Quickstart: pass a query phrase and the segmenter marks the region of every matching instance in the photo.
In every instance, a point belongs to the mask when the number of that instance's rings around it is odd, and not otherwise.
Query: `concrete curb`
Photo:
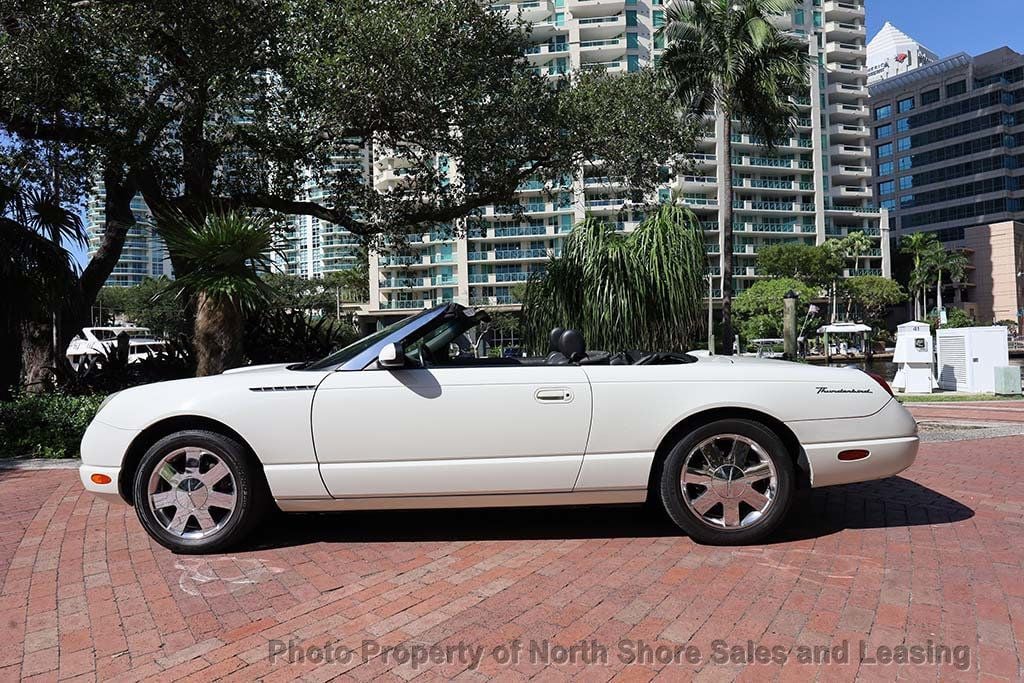
[[[37,458],[18,459],[14,458],[9,458],[5,459],[0,459],[0,471],[23,470],[75,469],[78,469],[81,463],[80,459],[59,459]]]

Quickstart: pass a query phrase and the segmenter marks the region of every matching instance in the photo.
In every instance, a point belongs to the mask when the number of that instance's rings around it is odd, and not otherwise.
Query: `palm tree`
[[[230,367],[241,364],[243,357],[244,314],[269,299],[274,290],[261,278],[261,274],[269,271],[276,242],[273,216],[254,216],[235,211],[221,212],[213,211],[197,222],[180,214],[164,214],[158,217],[159,230],[172,257],[181,267],[175,280],[169,283],[168,291],[194,300],[196,307],[194,339],[198,376],[217,374]]]
[[[930,280],[926,269],[927,255],[934,252],[937,247],[941,248],[934,234],[929,232],[918,232],[904,236],[901,242],[901,252],[911,255],[913,262],[913,271],[910,276],[909,286],[914,295],[915,319],[920,320],[923,315],[924,306],[923,297],[924,290]]]
[[[848,257],[852,258],[854,266],[854,271],[858,269],[860,257],[872,247],[872,241],[863,231],[855,231],[848,234],[842,241],[843,247]]]
[[[48,370],[57,366],[50,327],[42,322],[51,315],[65,294],[73,288],[75,278],[71,256],[59,243],[55,243],[0,212],[0,291],[9,293],[0,299],[0,398],[7,396],[12,388],[21,383],[30,392],[45,390]]]
[[[829,290],[830,322],[834,322],[838,319],[839,293],[839,281],[846,264],[847,248],[843,240],[832,238],[827,240],[822,244],[822,248],[837,265],[836,269],[833,272],[833,279],[829,286]]]
[[[705,290],[706,255],[703,236],[697,217],[685,207],[664,205],[645,219],[631,234],[620,234],[612,226],[590,216],[578,224],[565,240],[561,257],[551,259],[545,271],[531,278],[524,294],[523,320],[528,345],[536,350],[546,350],[549,331],[556,327],[573,328],[582,332],[589,347],[617,351],[639,348],[658,351],[684,351],[700,337],[704,325],[702,302]]]
[[[927,257],[929,269],[934,276],[936,287],[936,304],[940,320],[943,311],[942,290],[942,278],[943,272],[948,273],[952,281],[957,282],[961,281],[965,274],[969,262],[967,257],[962,252],[956,251],[949,251],[941,248],[928,252]]]
[[[724,130],[724,146],[718,156],[720,187],[721,226],[723,241],[722,277],[723,351],[731,355],[734,335],[732,317],[733,190],[732,181],[732,139],[734,119],[746,130],[758,136],[770,151],[777,142],[791,136],[798,113],[796,98],[807,96],[811,60],[806,43],[786,35],[773,24],[774,18],[795,8],[795,0],[679,0],[667,9],[666,25],[658,31],[670,42],[659,65],[672,85],[676,97],[688,115],[701,116],[713,112],[722,119]]]
[[[4,348],[4,357],[15,360],[6,368],[3,384],[9,385],[17,381],[29,392],[43,391],[48,388],[53,373],[61,367],[62,350],[57,344],[61,310],[70,292],[76,291],[76,265],[64,245],[68,243],[85,244],[87,238],[80,215],[62,204],[57,193],[17,181],[0,186],[0,254],[0,280],[3,291],[18,294],[6,297],[3,305],[5,346],[17,341],[18,349]]]

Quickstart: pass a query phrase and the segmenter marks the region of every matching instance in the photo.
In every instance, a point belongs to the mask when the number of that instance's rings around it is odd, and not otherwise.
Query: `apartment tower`
[[[699,216],[705,231],[712,297],[720,297],[723,258],[734,259],[735,291],[741,292],[759,278],[755,262],[759,248],[788,241],[816,244],[860,230],[878,241],[846,275],[867,274],[890,275],[886,215],[874,206],[872,176],[863,0],[805,0],[795,11],[778,19],[780,26],[805,42],[815,64],[808,93],[802,100],[798,130],[769,155],[752,135],[735,128],[731,178],[718,177],[716,161],[723,148],[723,125],[709,119],[709,130],[693,153],[696,171],[660,188],[657,199],[668,201],[674,193]],[[409,245],[399,253],[370,255],[370,314],[385,318],[449,301],[517,310],[516,287],[558,253],[565,234],[588,214],[601,217],[625,231],[633,230],[644,215],[630,206],[623,188],[596,166],[586,166],[550,194],[535,180],[519,187],[524,216],[520,218],[504,207],[488,206],[465,236],[453,240],[447,231],[408,236]],[[526,56],[537,73],[554,79],[579,69],[626,74],[656,63],[665,45],[656,32],[665,22],[665,3],[655,0],[530,0],[491,5],[491,10],[532,22],[531,43]],[[734,254],[722,255],[719,203],[725,181],[735,185]],[[401,159],[374,149],[374,183],[379,190],[401,181]]]

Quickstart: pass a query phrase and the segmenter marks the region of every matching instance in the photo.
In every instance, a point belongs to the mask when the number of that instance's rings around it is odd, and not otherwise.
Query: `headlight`
[[[119,391],[111,394],[102,402],[97,410],[96,415],[99,415],[107,404],[121,392]]]

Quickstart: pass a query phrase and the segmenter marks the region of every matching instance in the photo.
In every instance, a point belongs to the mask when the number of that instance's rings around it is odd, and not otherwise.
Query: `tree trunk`
[[[938,273],[938,277],[936,287],[936,303],[939,317],[941,322],[941,315],[943,307],[942,296],[942,274],[941,269]]]
[[[53,352],[54,345],[52,324],[44,321],[24,321],[21,326],[21,349],[22,369],[20,383],[24,391],[28,393],[44,393],[52,388],[54,371],[56,364]]]
[[[101,290],[120,258],[128,232],[135,224],[135,218],[131,208],[131,202],[137,191],[137,185],[134,179],[125,177],[116,169],[106,168],[104,172],[105,200],[105,219],[102,241],[80,277],[78,291],[72,292],[65,304],[58,336],[58,348],[66,348],[72,339],[83,327],[91,324],[91,310]]]
[[[234,301],[224,298],[209,298],[201,293],[198,298],[195,325],[195,347],[197,366],[196,376],[216,375],[227,369],[241,365],[243,356],[242,351],[243,317],[239,308]]]
[[[719,160],[720,176],[724,175],[724,185],[721,192],[721,217],[720,226],[722,233],[722,353],[728,356],[733,354],[734,333],[731,308],[733,295],[733,253],[734,249],[733,224],[733,192],[731,159],[732,155],[732,125],[731,112],[725,111],[723,115],[724,140],[722,153]]]

